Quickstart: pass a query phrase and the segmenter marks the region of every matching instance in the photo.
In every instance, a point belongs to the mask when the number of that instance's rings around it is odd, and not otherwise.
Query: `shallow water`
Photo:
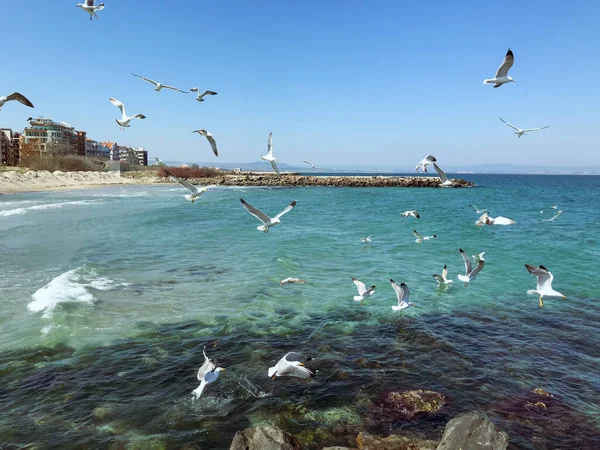
[[[193,441],[203,448],[227,448],[236,430],[260,423],[274,423],[312,443],[312,448],[347,442],[347,437],[364,428],[380,433],[409,432],[438,439],[448,419],[463,411],[482,410],[509,433],[513,448],[600,448],[598,293],[592,261],[600,261],[600,247],[596,233],[600,217],[600,177],[476,175],[464,177],[480,185],[471,189],[334,188],[216,188],[191,205],[174,186],[107,187],[102,189],[7,195],[0,197],[0,442],[17,447],[34,443],[44,448],[116,448],[123,444],[141,448],[162,444],[172,449]],[[442,392],[449,400],[439,413],[412,421],[378,424],[369,421],[369,406],[381,392],[421,388]],[[267,378],[266,369],[290,350],[308,353],[320,361],[318,377],[310,381]],[[546,299],[544,309],[526,290],[535,288],[535,278],[526,271],[523,263],[544,264],[555,275],[554,287],[568,299]],[[227,371],[197,402],[191,399],[204,345]],[[259,222],[240,208],[239,197],[274,216],[295,198],[299,204],[266,235],[255,230]],[[485,251],[486,267],[467,289],[455,278],[464,268],[457,248],[461,247],[470,255]],[[515,226],[477,228],[471,203],[517,221]],[[387,280],[405,281],[418,308],[394,313],[395,296]],[[353,300],[352,276],[377,286],[376,294],[361,305]],[[546,411],[525,406],[537,386],[554,394]],[[446,264],[455,283],[446,289],[438,289],[432,276]],[[292,275],[312,284],[279,286],[278,281]],[[415,244],[412,229],[438,238]],[[399,216],[406,209],[419,209],[421,220]],[[565,212],[553,222],[542,221],[553,216],[552,204]],[[359,238],[372,234],[372,244],[362,244]]]

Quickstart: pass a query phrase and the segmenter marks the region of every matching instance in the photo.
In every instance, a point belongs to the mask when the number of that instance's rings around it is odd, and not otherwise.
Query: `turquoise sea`
[[[0,196],[0,448],[177,448],[227,449],[236,430],[263,423],[273,423],[299,436],[309,449],[348,444],[348,438],[365,429],[378,434],[410,433],[439,440],[447,421],[461,412],[482,411],[509,434],[511,449],[600,449],[600,290],[596,266],[600,259],[600,176],[465,175],[478,187],[461,189],[372,188],[216,188],[191,205],[176,185],[113,187]],[[442,393],[448,401],[438,413],[411,420],[383,422],[370,418],[370,406],[382,392],[427,389]],[[289,350],[308,354],[321,363],[316,379],[269,379],[266,370]],[[553,287],[568,298],[546,298],[543,309],[528,291],[536,286],[523,264],[544,265],[555,275]],[[191,400],[204,347],[227,371],[196,401]],[[272,216],[296,199],[297,207],[266,235],[256,230],[259,222],[241,207],[239,197]],[[485,268],[467,288],[455,277],[465,269],[458,248],[472,255],[485,251]],[[517,221],[517,225],[476,227],[471,203]],[[407,283],[417,308],[392,312],[396,299],[388,279]],[[375,295],[361,304],[352,300],[356,292],[351,276],[377,286]],[[432,276],[446,264],[454,285],[439,290]],[[278,281],[293,275],[311,284],[279,286]],[[437,239],[415,244],[413,229]],[[422,219],[402,218],[400,212],[417,208]],[[550,223],[552,204],[565,212]],[[533,390],[540,387],[555,397],[537,397]],[[372,234],[372,243],[362,244],[360,238]]]

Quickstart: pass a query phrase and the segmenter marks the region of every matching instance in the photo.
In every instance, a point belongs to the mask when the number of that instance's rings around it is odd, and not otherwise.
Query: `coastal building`
[[[88,158],[106,159],[110,159],[110,152],[111,148],[106,145],[106,143],[93,140],[89,138],[86,138],[85,149],[85,156]]]
[[[64,122],[56,123],[51,119],[40,117],[35,119],[30,119],[30,127],[23,130],[24,138],[20,149],[21,157],[51,155],[85,155],[85,132],[78,132],[70,125]]]
[[[21,133],[15,132],[11,129],[0,129],[0,165],[17,166],[20,161],[20,143]]]
[[[130,165],[137,165],[148,166],[148,155],[147,151],[142,148],[135,148],[131,147],[119,146],[118,149],[121,162],[122,161],[129,162]]]

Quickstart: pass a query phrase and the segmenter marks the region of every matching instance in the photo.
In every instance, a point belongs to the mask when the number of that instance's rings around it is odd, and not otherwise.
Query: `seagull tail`
[[[527,293],[529,295],[537,294],[537,291],[535,290],[528,290]]]
[[[361,296],[354,296],[353,299],[355,301],[362,301],[363,299],[363,297]]]
[[[395,312],[396,311],[403,309],[398,305],[393,305],[392,308]]]
[[[192,196],[188,194],[187,194],[183,196],[185,197],[185,199],[189,201],[192,201]]]
[[[484,79],[483,84],[485,84],[494,83],[495,81],[491,79]]]
[[[268,229],[265,225],[261,225],[257,227],[257,230],[265,232],[263,231],[266,231]]]
[[[203,381],[202,381],[198,388],[194,389],[192,392],[193,396],[197,399],[201,397],[203,391],[206,385],[207,384]]]

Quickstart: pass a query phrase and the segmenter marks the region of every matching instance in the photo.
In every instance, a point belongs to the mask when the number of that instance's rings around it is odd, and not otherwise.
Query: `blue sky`
[[[273,131],[275,154],[281,162],[297,165],[306,158],[323,167],[348,164],[412,166],[428,152],[436,156],[442,165],[495,164],[600,165],[599,87],[593,78],[600,72],[600,2],[531,1],[500,5],[478,1],[264,1],[184,2],[108,0],[99,20],[90,21],[72,0],[33,3],[20,0],[3,0],[3,55],[0,84],[2,96],[17,90],[33,100],[35,111],[11,102],[0,109],[0,127],[23,128],[29,115],[50,117],[87,131],[90,138],[146,148],[150,154],[169,160],[213,162],[255,162],[265,153],[268,134]],[[132,72],[185,89],[195,86],[220,93],[199,104],[192,95],[168,91],[154,92],[152,86],[132,76]],[[493,76],[509,46],[514,50],[513,83],[494,89],[481,81]],[[128,114],[143,112],[148,118],[121,132],[115,122],[120,112],[108,102],[109,95],[125,102]],[[517,139],[498,117],[524,128],[550,125],[549,129]],[[190,131],[201,127],[215,135],[222,156],[214,157],[206,139]]]

